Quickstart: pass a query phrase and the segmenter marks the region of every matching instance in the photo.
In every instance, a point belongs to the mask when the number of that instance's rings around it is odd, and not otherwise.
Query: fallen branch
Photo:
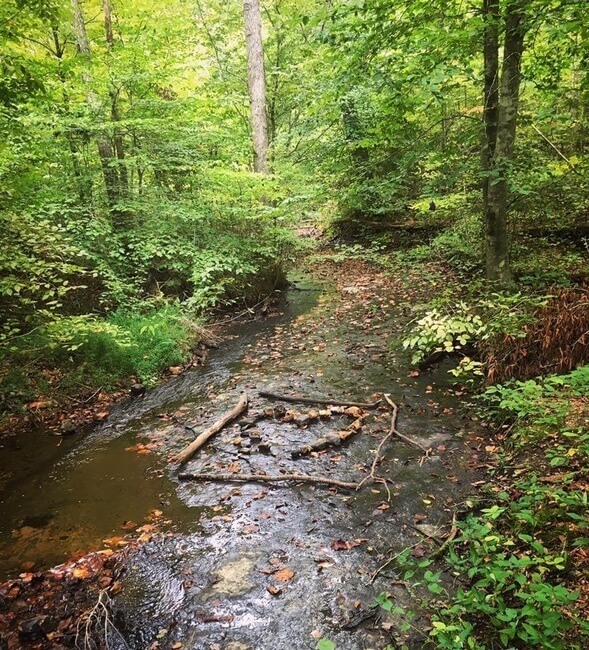
[[[374,409],[380,404],[382,400],[378,400],[371,403],[363,403],[348,401],[333,400],[322,397],[314,398],[289,396],[276,394],[264,391],[259,391],[258,395],[261,397],[272,400],[294,403],[319,404],[323,405],[344,406],[350,406],[368,409]]]
[[[408,444],[415,447],[419,449],[423,452],[425,456],[429,456],[431,450],[430,448],[426,448],[417,441],[405,435],[400,433],[396,428],[396,415],[398,408],[394,402],[390,399],[390,395],[384,393],[384,397],[388,404],[393,408],[394,420],[391,429],[390,433],[394,435]]]
[[[381,451],[385,444],[396,431],[396,422],[398,414],[398,407],[390,398],[389,394],[384,394],[384,398],[393,410],[392,412],[390,429],[377,448],[373,462],[371,466],[370,473],[360,482],[359,487],[361,487],[368,479],[378,480],[376,476],[376,467],[379,461]],[[385,485],[388,493],[388,487],[385,480]],[[389,501],[390,499],[390,491],[389,493]]]
[[[317,439],[311,443],[304,445],[293,451],[291,455],[293,459],[308,455],[314,451],[319,451],[331,446],[338,446],[361,430],[361,420],[357,420],[354,422],[360,422],[360,424],[349,430],[344,430],[337,432],[331,432],[322,437]]]
[[[275,482],[294,481],[318,484],[325,484],[352,490],[358,489],[359,484],[355,483],[345,482],[334,479],[322,477],[317,477],[304,474],[292,474],[276,475],[254,474],[214,473],[206,473],[198,472],[196,473],[182,473],[178,475],[178,479],[185,480],[220,481],[269,482]]]
[[[445,540],[437,550],[430,555],[431,558],[438,556],[443,553],[446,549],[451,543],[457,535],[459,529],[457,523],[457,516],[454,512],[452,522],[451,529],[448,535]]]
[[[174,457],[174,461],[181,466],[187,462],[194,454],[200,448],[214,435],[221,430],[230,422],[235,419],[247,409],[248,403],[248,398],[246,393],[242,391],[238,404],[229,412],[200,434],[197,438]]]

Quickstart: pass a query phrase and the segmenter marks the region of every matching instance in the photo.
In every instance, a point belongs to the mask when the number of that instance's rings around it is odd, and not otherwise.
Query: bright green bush
[[[487,330],[480,317],[464,302],[458,302],[449,313],[443,313],[436,308],[430,310],[416,322],[411,334],[403,342],[404,349],[413,349],[412,363],[417,363],[429,355],[438,352],[452,353],[463,349],[467,344],[472,344],[481,339]]]

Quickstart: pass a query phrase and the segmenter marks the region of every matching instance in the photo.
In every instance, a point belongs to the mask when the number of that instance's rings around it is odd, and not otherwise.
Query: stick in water
[[[248,403],[248,398],[246,393],[242,392],[238,404],[229,412],[204,431],[191,443],[175,456],[174,461],[181,466],[187,462],[194,454],[200,448],[214,435],[220,431],[230,422],[235,419],[247,409]]]
[[[182,480],[225,481],[231,482],[234,481],[276,482],[293,481],[331,485],[346,489],[355,490],[359,487],[357,483],[344,482],[336,479],[321,477],[317,477],[304,474],[287,474],[281,475],[249,474],[217,473],[182,473],[177,476]]]
[[[293,403],[318,404],[322,405],[345,406],[353,406],[366,409],[374,409],[382,402],[380,400],[370,403],[363,403],[348,401],[335,400],[323,397],[312,398],[308,397],[301,397],[281,395],[265,391],[259,391],[259,396],[268,399],[278,401],[283,401]]]

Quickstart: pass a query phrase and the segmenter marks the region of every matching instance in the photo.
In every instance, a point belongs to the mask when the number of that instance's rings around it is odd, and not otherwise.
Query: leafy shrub
[[[454,572],[469,577],[468,587],[459,587],[449,606],[441,608],[434,620],[431,634],[439,648],[487,648],[487,642],[496,642],[501,648],[528,647],[553,649],[565,647],[566,634],[576,623],[565,613],[580,595],[559,584],[559,573],[566,569],[567,555],[553,554],[527,534],[512,535],[505,532],[506,525],[498,526],[497,520],[506,512],[505,508],[496,505],[482,510],[479,517],[470,517],[461,525],[460,536],[447,558]],[[473,623],[477,624],[478,634],[474,633]]]
[[[85,288],[83,280],[89,273],[85,252],[73,242],[66,229],[47,220],[25,213],[16,214],[7,212],[0,214],[0,228],[2,232],[3,244],[0,254],[0,307],[4,316],[0,332],[0,344],[32,327],[63,308],[65,299],[72,300],[71,294]]]
[[[145,314],[119,312],[113,315],[109,320],[111,324],[127,333],[132,343],[129,347],[126,356],[126,361],[129,373],[137,376],[147,383],[152,384],[156,382],[160,372],[167,367],[182,364],[189,355],[190,351],[198,341],[198,331],[177,307],[171,306]]]
[[[483,253],[481,244],[482,238],[482,224],[481,217],[475,211],[471,211],[460,218],[451,226],[434,238],[430,245],[432,254],[440,259],[449,263],[460,271],[471,271],[480,267]]]
[[[566,375],[556,375],[523,381],[513,381],[504,385],[498,384],[488,387],[481,397],[488,405],[492,412],[498,416],[530,420],[536,428],[550,426],[562,426],[570,408],[569,400],[576,397],[583,397],[589,395],[589,366],[583,366]]]
[[[420,319],[416,323],[410,336],[403,341],[403,348],[413,350],[412,363],[417,363],[429,355],[439,352],[451,353],[463,350],[466,345],[474,343],[486,333],[486,329],[480,317],[464,302],[460,302],[452,307],[451,313],[443,313],[436,308],[429,311]]]

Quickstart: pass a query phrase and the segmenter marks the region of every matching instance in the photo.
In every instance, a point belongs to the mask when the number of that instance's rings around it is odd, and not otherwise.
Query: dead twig
[[[277,475],[255,474],[212,473],[195,472],[197,473],[182,473],[177,476],[180,480],[224,481],[263,482],[278,482],[293,481],[310,483],[331,485],[345,489],[356,490],[360,486],[357,483],[345,482],[330,478],[312,476],[304,474],[289,474]]]
[[[246,393],[242,392],[238,404],[229,412],[200,434],[197,438],[174,457],[174,461],[181,466],[187,462],[194,454],[201,447],[214,435],[221,430],[230,422],[235,419],[247,409],[248,403],[248,398]]]
[[[415,548],[421,544],[423,540],[419,540],[419,541],[415,543],[409,547],[405,548],[404,549],[388,559],[387,561],[372,573],[370,578],[370,582],[373,583],[378,575],[386,568],[402,555],[406,550]]]
[[[117,647],[127,648],[128,646],[123,636],[111,620],[109,611],[111,606],[111,600],[105,588],[99,592],[97,601],[94,606],[82,614],[79,619],[77,624],[75,642],[75,647],[81,650],[97,650],[102,647],[108,650],[112,647],[110,641],[113,636],[118,637],[118,642]]]
[[[90,402],[94,397],[98,396],[103,389],[102,385],[101,387],[97,389],[94,393],[84,400],[84,404],[86,404]]]
[[[383,439],[376,450],[374,459],[369,474],[359,483],[359,488],[368,480],[370,479],[374,481],[383,482],[388,492],[388,499],[390,502],[390,492],[386,480],[382,481],[376,477],[376,468],[381,456],[381,451],[384,446],[396,431],[396,422],[398,414],[398,406],[390,399],[390,395],[384,394],[385,399],[392,409],[391,423],[389,431]]]
[[[342,406],[357,407],[370,410],[375,408],[380,404],[382,400],[378,400],[371,403],[363,403],[348,401],[335,400],[323,397],[311,398],[313,397],[301,397],[281,395],[265,391],[259,391],[258,395],[261,397],[272,400],[294,403],[317,404],[325,405]]]
[[[451,529],[448,535],[445,540],[441,545],[430,557],[436,557],[443,553],[448,547],[455,538],[459,530],[457,523],[457,516],[454,512],[452,522]]]
[[[393,425],[391,433],[403,441],[412,446],[417,448],[423,452],[426,457],[430,454],[432,448],[426,448],[417,441],[399,432],[396,428],[396,416],[395,409],[399,409],[391,399],[389,394],[384,394],[384,398],[391,407],[395,416],[395,422]]]

